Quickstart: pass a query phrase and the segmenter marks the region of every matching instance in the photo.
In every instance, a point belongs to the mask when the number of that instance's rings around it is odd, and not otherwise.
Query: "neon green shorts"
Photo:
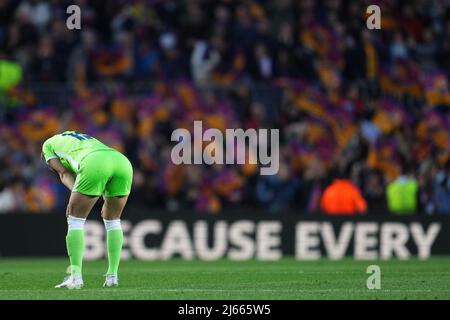
[[[127,157],[115,150],[94,151],[81,160],[75,182],[73,192],[78,192],[85,195],[96,196],[103,195],[107,197],[124,196],[130,194],[133,175],[133,169],[131,164]]]

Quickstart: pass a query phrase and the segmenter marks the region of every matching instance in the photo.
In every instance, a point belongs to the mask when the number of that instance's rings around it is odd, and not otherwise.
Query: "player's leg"
[[[87,217],[100,196],[102,195],[110,175],[109,166],[101,161],[102,159],[94,153],[93,153],[84,158],[80,164],[80,168],[76,178],[74,187],[71,194],[67,208],[67,212],[68,230],[66,238],[67,249],[71,265],[71,274],[68,280],[70,285],[65,285],[64,281],[59,287],[66,287],[71,288],[70,281],[77,281],[82,284],[82,262],[85,244],[84,239],[84,225]]]
[[[66,213],[68,225],[68,229],[66,237],[66,245],[70,263],[70,277],[67,278],[59,285],[55,287],[59,288],[66,287],[70,289],[78,289],[83,286],[82,273],[82,263],[85,245],[84,238],[84,226],[86,219],[99,197],[97,196],[90,196],[84,195],[78,192],[72,192],[68,204]]]
[[[97,196],[88,196],[77,192],[73,192],[70,197],[66,212],[68,224],[68,230],[66,238],[67,251],[70,259],[72,276],[81,274],[82,268],[82,260],[84,252],[84,224],[89,214],[99,197]]]
[[[102,209],[102,214],[107,234],[108,269],[104,286],[118,286],[118,270],[121,256],[123,241],[123,233],[120,220],[122,213],[127,202],[129,193],[130,193],[133,174],[131,164],[125,156],[117,152],[110,156],[114,161],[115,165],[115,169],[113,174],[105,189],[104,202]]]
[[[104,203],[102,209],[102,218],[103,218],[107,234],[108,269],[107,271],[107,275],[113,275],[117,276],[121,256],[123,241],[123,233],[120,220],[123,210],[128,200],[128,196],[120,196],[118,197],[104,197]]]

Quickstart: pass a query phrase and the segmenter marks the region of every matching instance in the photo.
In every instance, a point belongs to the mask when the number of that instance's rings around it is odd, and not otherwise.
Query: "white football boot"
[[[55,288],[60,288],[77,289],[81,289],[83,286],[84,285],[83,280],[81,275],[68,275],[70,276],[66,276],[61,284],[55,286]]]
[[[105,281],[103,285],[103,287],[117,287],[119,285],[118,276],[114,274],[107,274],[106,277]]]

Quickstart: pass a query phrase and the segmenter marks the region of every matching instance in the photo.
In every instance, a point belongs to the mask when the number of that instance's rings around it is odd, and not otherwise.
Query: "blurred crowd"
[[[0,61],[20,67],[20,82],[10,86],[0,77],[0,212],[32,211],[36,212],[63,211],[69,193],[45,167],[40,157],[42,142],[51,135],[66,130],[85,132],[124,152],[132,161],[135,173],[130,204],[175,211],[185,209],[208,213],[249,208],[275,213],[291,211],[300,214],[347,211],[351,213],[450,214],[450,2],[445,0],[379,1],[311,0],[218,0],[160,1],[156,0],[58,1],[20,0],[0,0]],[[261,176],[257,165],[174,165],[170,159],[172,131],[178,128],[193,129],[193,120],[203,120],[203,128],[280,128],[280,171],[274,176]],[[381,7],[381,30],[366,29],[366,7],[375,3]],[[81,9],[81,31],[66,28],[66,7],[76,3]],[[39,94],[43,87],[50,88],[53,100],[44,102]],[[353,206],[336,207],[336,203],[345,198]],[[52,90],[62,85],[69,90]]]

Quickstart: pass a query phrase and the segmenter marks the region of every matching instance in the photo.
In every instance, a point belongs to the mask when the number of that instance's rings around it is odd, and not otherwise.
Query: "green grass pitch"
[[[80,290],[56,289],[52,287],[62,281],[67,265],[67,259],[10,259],[0,258],[0,299],[176,299],[222,299],[226,300],[241,299],[285,299],[289,300],[312,299],[450,299],[450,257],[435,257],[424,261],[414,259],[405,261],[394,260],[386,261],[355,261],[351,259],[336,261],[325,260],[313,261],[299,261],[289,258],[274,262],[250,261],[233,261],[223,260],[211,262],[201,261],[188,261],[176,259],[167,261],[123,261],[120,270],[120,288],[102,288],[103,274],[106,270],[106,261],[84,262],[84,277],[85,287]],[[381,267],[381,289],[369,290],[366,286],[367,277],[366,268],[373,263]]]

